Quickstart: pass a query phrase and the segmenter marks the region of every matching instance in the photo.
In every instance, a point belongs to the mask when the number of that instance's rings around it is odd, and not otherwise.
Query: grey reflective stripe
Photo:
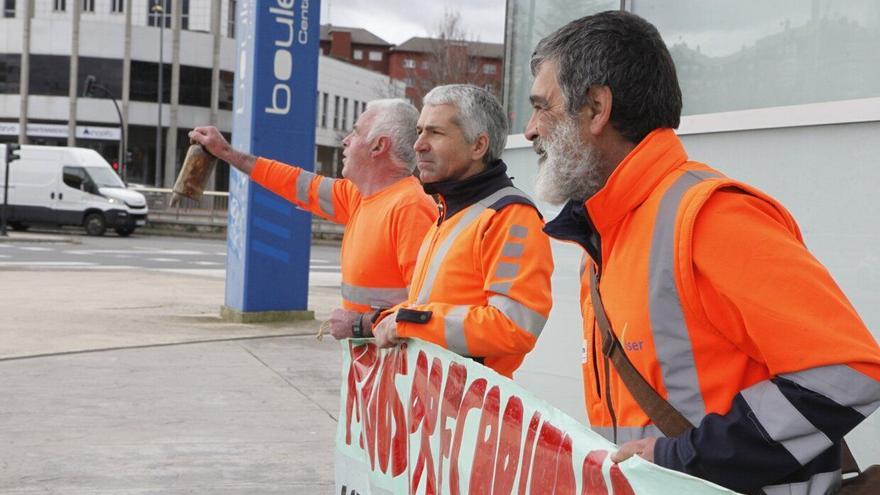
[[[788,484],[767,486],[762,488],[766,495],[823,495],[831,493],[836,493],[840,486],[842,481],[841,471],[838,470],[833,472],[819,473],[811,477],[808,481]]]
[[[315,174],[304,170],[301,170],[297,178],[296,185],[296,198],[302,203],[309,204],[309,196],[310,184],[316,176]]]
[[[822,395],[845,407],[851,407],[866,417],[880,406],[880,382],[873,379],[846,365],[833,365],[809,369],[793,373],[778,375],[792,381],[805,388]]]
[[[510,236],[516,238],[525,238],[528,233],[528,228],[524,226],[518,225],[513,225],[510,227],[509,234]]]
[[[500,279],[514,278],[518,275],[519,271],[519,265],[514,263],[500,262],[496,265],[495,278]]]
[[[708,172],[686,172],[668,189],[661,201],[655,224],[649,262],[649,310],[654,343],[664,385],[667,391],[667,400],[693,424],[698,424],[705,414],[705,406],[698,380],[692,346],[686,325],[675,279],[675,238],[676,218],[682,198],[687,190],[704,179],[716,175]]]
[[[523,195],[518,189],[511,187],[506,187],[494,193],[488,197],[472,205],[461,213],[462,217],[454,226],[435,252],[430,260],[424,260],[431,263],[426,276],[422,283],[416,302],[421,305],[427,302],[437,274],[442,266],[445,257],[454,242],[462,231],[469,226],[492,204],[503,197],[514,194]]]
[[[318,195],[319,197],[319,204],[322,211],[330,217],[334,217],[335,215],[333,203],[333,194],[332,189],[336,179],[331,179],[325,176],[320,182]]]
[[[505,295],[509,295],[512,284],[511,282],[503,282],[499,283],[492,284],[489,288],[489,290],[496,293]]]
[[[531,309],[521,303],[503,295],[495,295],[488,298],[488,303],[499,310],[519,327],[538,338],[547,321],[545,317]]]
[[[579,275],[582,279],[585,272],[587,264],[587,257],[586,253],[582,253],[580,258],[579,267]]]
[[[407,299],[408,292],[407,288],[376,288],[362,287],[348,284],[343,282],[341,286],[342,298],[353,303],[385,308],[393,306]]]
[[[456,225],[451,230],[448,236],[442,241],[430,260],[425,260],[426,263],[430,263],[427,274],[423,282],[416,302],[419,304],[424,304],[428,302],[428,298],[433,287],[434,281],[438,272],[442,266],[443,260],[460,232],[472,223],[486,208],[480,205],[475,204],[462,213],[462,217]]]
[[[507,242],[504,246],[502,250],[502,256],[514,258],[521,257],[524,251],[525,246],[523,244],[514,242]]]
[[[740,393],[752,411],[752,415],[761,425],[774,441],[781,443],[802,466],[833,445],[832,441],[809,421],[789,402],[776,385],[769,381],[765,380],[745,389]]]
[[[453,306],[444,317],[445,335],[447,349],[465,357],[470,355],[465,336],[464,321],[470,306]]]
[[[617,430],[618,436],[618,445],[630,441],[651,437],[659,438],[665,436],[654,424],[641,427],[622,427],[618,426]],[[608,440],[613,442],[613,427],[590,426],[592,430],[598,433]]]

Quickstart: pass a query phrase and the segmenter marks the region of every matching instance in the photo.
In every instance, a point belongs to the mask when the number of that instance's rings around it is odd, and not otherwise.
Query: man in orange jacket
[[[483,89],[468,85],[450,85],[435,88],[425,96],[423,109],[418,121],[418,138],[415,144],[420,175],[425,191],[439,196],[441,212],[438,222],[431,227],[422,244],[408,299],[385,314],[374,330],[378,343],[383,346],[393,345],[403,338],[419,338],[473,358],[509,378],[534,345],[546,322],[551,306],[550,279],[553,267],[548,236],[542,232],[543,220],[531,200],[514,186],[500,157],[506,141],[507,119],[497,99]]]
[[[190,139],[202,145],[212,154],[250,176],[254,181],[308,211],[345,226],[341,251],[341,262],[343,307],[330,313],[330,332],[336,339],[369,336],[370,320],[381,309],[388,308],[406,299],[418,250],[425,233],[437,217],[436,207],[432,199],[423,192],[418,181],[412,174],[415,156],[412,146],[416,138],[415,129],[419,113],[412,105],[402,100],[377,100],[369,103],[343,142],[343,179],[323,177],[296,167],[234,150],[215,127],[198,127],[189,133]]]
[[[593,430],[622,445],[613,458],[617,463],[636,453],[662,466],[695,475],[738,491],[796,494],[829,493],[841,484],[841,438],[880,405],[880,348],[824,267],[807,250],[792,216],[774,199],[701,163],[690,161],[673,129],[679,125],[682,101],[672,59],[655,27],[633,14],[614,10],[575,20],[539,42],[530,66],[535,77],[530,98],[534,109],[526,133],[539,155],[538,196],[565,207],[544,229],[552,236],[581,244],[588,256],[581,268],[584,353],[583,374],[588,416]],[[683,415],[691,427],[676,437],[666,438],[635,400],[618,373],[605,360],[590,287],[593,275],[612,329],[628,359],[646,382]]]

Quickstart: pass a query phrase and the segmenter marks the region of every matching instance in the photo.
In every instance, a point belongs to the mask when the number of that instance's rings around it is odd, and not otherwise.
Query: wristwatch
[[[352,325],[352,334],[354,338],[363,338],[362,316],[359,312],[356,318]]]

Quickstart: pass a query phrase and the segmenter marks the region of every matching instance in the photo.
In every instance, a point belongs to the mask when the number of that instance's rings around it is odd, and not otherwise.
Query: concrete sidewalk
[[[317,321],[264,325],[225,323],[218,317],[223,298],[223,281],[204,277],[141,271],[1,271],[0,279],[0,487],[2,494],[50,493],[67,494],[164,494],[205,493],[219,494],[330,493],[333,489],[333,454],[341,360],[339,345],[331,338],[318,342],[314,337],[320,323],[339,302],[338,288],[316,287],[310,291],[310,309],[316,310]]]

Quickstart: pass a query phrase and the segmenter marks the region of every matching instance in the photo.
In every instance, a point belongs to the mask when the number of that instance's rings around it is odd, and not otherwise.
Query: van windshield
[[[109,168],[99,167],[87,167],[86,169],[89,175],[97,186],[98,187],[108,187],[125,188],[124,184],[116,173]]]

